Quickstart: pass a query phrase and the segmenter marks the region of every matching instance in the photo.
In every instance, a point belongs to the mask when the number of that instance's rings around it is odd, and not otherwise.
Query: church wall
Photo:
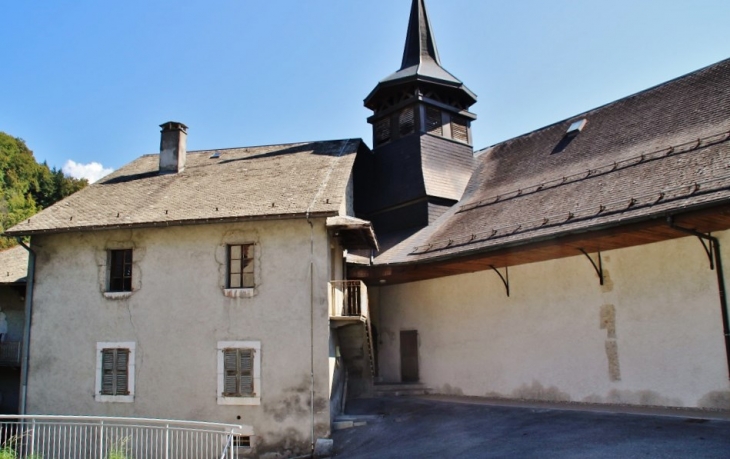
[[[316,437],[329,436],[329,338],[327,288],[331,268],[330,249],[324,219],[314,220],[313,234],[304,219],[130,230],[36,236],[32,244],[38,255],[29,369],[28,413],[49,414],[149,417],[242,424],[252,428],[257,451],[289,451],[293,456],[309,452],[311,436],[310,409],[310,235],[314,235],[314,341]],[[218,403],[218,343],[229,341],[260,341],[260,364],[259,405],[222,405]],[[109,403],[95,400],[96,346],[97,342],[135,342],[135,395],[132,403]],[[226,270],[226,244],[256,242],[256,293],[249,298],[224,293]],[[123,300],[104,297],[107,248],[134,247],[133,281],[136,291]]]
[[[602,253],[606,285],[600,286],[597,274],[584,255],[509,268],[510,298],[496,273],[488,271],[373,289],[372,295],[379,295],[378,315],[380,376],[386,382],[400,381],[399,333],[405,330],[418,330],[420,381],[436,393],[458,395],[571,402],[697,407],[730,409],[730,387],[723,337],[722,318],[715,272],[710,270],[708,258],[696,237],[686,238]],[[730,266],[730,231],[717,233],[721,240],[726,275]]]

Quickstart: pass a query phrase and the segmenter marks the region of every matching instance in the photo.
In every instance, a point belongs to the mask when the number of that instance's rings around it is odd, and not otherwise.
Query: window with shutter
[[[260,341],[234,341],[230,342],[218,342],[219,353],[218,362],[218,403],[224,405],[259,405],[261,396],[260,379]]]
[[[114,396],[119,395],[128,395],[128,375],[129,353],[129,349],[102,349],[102,381],[101,394]]]
[[[134,387],[134,355],[135,343],[97,343],[98,358],[97,363],[97,373],[96,396],[97,401],[118,402],[132,402]]]
[[[443,134],[442,122],[442,118],[441,111],[435,108],[431,107],[427,107],[426,112],[426,129],[428,133],[435,135],[442,136]]]
[[[452,138],[459,141],[463,142],[468,143],[468,120],[462,117],[452,116],[451,122]]]
[[[109,250],[109,286],[108,291],[113,292],[131,292],[132,290],[133,253],[132,249],[126,249],[122,250]]]
[[[254,394],[253,372],[253,357],[254,353],[252,349],[224,349],[224,386],[223,395],[230,397],[240,397],[249,396]]]
[[[237,245],[228,245],[228,277],[227,288],[233,289],[242,288],[253,288],[255,285],[255,275],[254,270],[255,248],[254,244],[241,244]]]
[[[408,135],[414,132],[415,128],[415,122],[414,107],[408,107],[401,111],[399,115],[399,132],[400,136]]]

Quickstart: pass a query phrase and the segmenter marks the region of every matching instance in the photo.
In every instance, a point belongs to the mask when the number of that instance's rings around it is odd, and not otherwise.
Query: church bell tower
[[[400,70],[380,81],[363,103],[375,113],[367,120],[373,127],[373,151],[370,157],[359,159],[356,168],[356,210],[358,215],[371,221],[379,234],[413,232],[431,223],[461,198],[472,171],[473,153],[471,123],[477,117],[468,110],[476,101],[476,96],[458,79],[442,67],[424,0],[413,0],[402,63]]]

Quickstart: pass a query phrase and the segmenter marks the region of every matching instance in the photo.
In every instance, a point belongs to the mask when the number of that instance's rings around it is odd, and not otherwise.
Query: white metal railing
[[[330,306],[330,317],[369,317],[367,290],[365,284],[361,281],[330,281],[330,288],[329,296]]]
[[[20,364],[21,352],[21,342],[7,341],[9,342],[0,342],[0,365],[5,366],[12,366]]]
[[[222,459],[233,459],[238,457],[238,445],[248,445],[250,438],[243,437],[243,426],[225,424],[151,419],[77,416],[0,415],[0,459]]]

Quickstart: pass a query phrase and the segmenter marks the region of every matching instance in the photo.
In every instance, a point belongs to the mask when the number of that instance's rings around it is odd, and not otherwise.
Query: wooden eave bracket
[[[508,267],[505,267],[505,275],[501,275],[503,274],[493,265],[490,265],[490,267],[493,271],[497,273],[505,287],[506,291],[507,297],[510,297],[510,291],[509,278]]]
[[[579,248],[578,250],[586,256],[595,270],[599,277],[600,285],[603,286],[604,284],[604,277],[602,263],[601,253],[597,251],[597,258],[598,262],[596,263],[592,257],[583,249]]]

